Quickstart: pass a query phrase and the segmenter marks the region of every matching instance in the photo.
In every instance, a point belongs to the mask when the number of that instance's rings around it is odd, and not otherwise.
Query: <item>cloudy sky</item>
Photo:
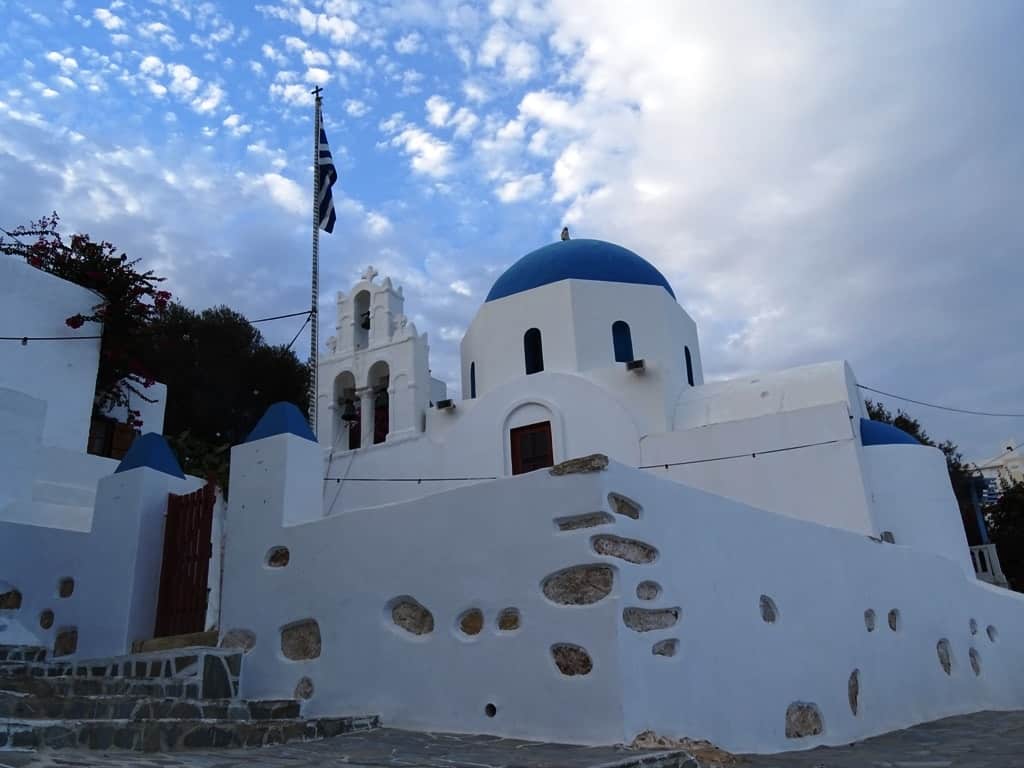
[[[253,317],[301,310],[308,303],[311,86],[324,87],[326,128],[339,168],[338,227],[321,239],[325,317],[334,291],[346,289],[369,263],[405,286],[408,313],[431,338],[433,371],[457,389],[457,342],[494,279],[520,255],[555,238],[564,223],[577,235],[618,241],[659,266],[700,328],[705,369],[713,379],[837,358],[849,359],[863,384],[923,399],[983,410],[1024,412],[1024,354],[1020,331],[1024,268],[1024,74],[1020,45],[1024,4],[1017,1],[717,2],[586,0],[461,2],[457,0],[268,0],[266,4],[177,0],[0,0],[0,226],[12,227],[56,208],[68,229],[113,241],[163,275],[177,298],[196,309],[223,302]],[[954,416],[913,406],[911,410],[935,436],[953,438],[975,459],[995,452],[1005,438],[1024,438],[1024,420]],[[288,342],[302,320],[262,326],[271,341]]]

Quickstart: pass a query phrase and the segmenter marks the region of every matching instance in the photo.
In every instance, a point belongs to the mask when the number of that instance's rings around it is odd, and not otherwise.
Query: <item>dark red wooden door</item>
[[[154,637],[200,632],[204,630],[208,596],[207,587],[210,558],[212,554],[211,534],[215,496],[213,484],[207,484],[204,488],[187,495],[169,494],[165,528],[163,554],[156,625]]]
[[[510,433],[512,473],[514,475],[533,471],[541,468],[553,466],[554,462],[550,422],[544,421],[512,429]]]

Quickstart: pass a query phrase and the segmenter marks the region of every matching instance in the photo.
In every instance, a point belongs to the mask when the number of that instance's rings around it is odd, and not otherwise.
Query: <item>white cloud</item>
[[[443,127],[448,121],[452,108],[452,104],[440,96],[435,94],[427,99],[425,105],[427,112],[427,119],[430,124],[437,127]]]
[[[163,98],[167,92],[167,88],[163,85],[154,81],[147,81],[146,85],[152,95],[157,98]]]
[[[163,75],[165,68],[164,64],[160,58],[156,56],[151,55],[144,58],[139,65],[139,70],[142,74],[155,77]]]
[[[56,64],[64,74],[70,74],[78,69],[78,61],[72,57],[64,55],[56,51],[52,51],[46,54],[46,59],[52,63]]]
[[[46,98],[54,98],[58,96],[59,92],[51,88],[47,87],[41,91],[41,95]]]
[[[543,191],[544,185],[543,177],[540,172],[505,181],[496,191],[496,195],[502,202],[507,203],[517,202],[537,196]]]
[[[477,103],[483,103],[489,99],[489,95],[484,87],[478,83],[471,81],[465,81],[462,86],[463,92],[468,100]]]
[[[248,153],[267,161],[278,171],[287,166],[287,156],[283,149],[268,147],[264,138],[258,141],[250,144],[246,147]]]
[[[518,38],[506,23],[500,22],[491,27],[478,53],[478,62],[487,67],[502,66],[504,76],[507,80],[518,82],[529,80],[538,72],[540,53],[532,44]]]
[[[225,94],[221,87],[216,84],[208,84],[202,95],[192,101],[191,106],[197,113],[206,114],[213,112],[220,104]]]
[[[304,52],[308,47],[308,43],[301,38],[294,36],[285,36],[284,41],[285,46],[289,51],[296,52]]]
[[[335,52],[335,63],[340,67],[344,69],[358,69],[362,66],[359,60],[346,50],[342,49]]]
[[[463,280],[455,280],[449,284],[449,288],[454,292],[462,296],[468,297],[472,296],[472,291],[469,285]],[[456,338],[452,341],[461,341],[461,338],[464,333],[461,329]]]
[[[110,36],[111,41],[116,45],[121,46],[127,46],[132,42],[132,38],[128,35],[123,33],[115,33]]]
[[[252,131],[251,125],[244,123],[240,115],[236,113],[230,115],[223,120],[222,125],[229,130],[234,137],[240,137]]]
[[[308,49],[303,52],[302,57],[303,63],[308,67],[327,67],[331,62],[330,57],[324,52],[313,49]]]
[[[412,32],[402,37],[394,43],[394,48],[399,54],[408,55],[416,53],[425,50],[425,47],[422,36],[416,32]]]
[[[184,98],[191,97],[199,88],[202,80],[193,74],[191,69],[187,65],[181,64],[173,64],[168,69],[171,78],[170,91],[177,96]]]
[[[434,178],[442,178],[450,174],[453,155],[450,145],[424,130],[410,124],[404,127],[390,142],[392,146],[400,147],[410,159],[410,165],[413,171]]]
[[[269,92],[272,97],[294,107],[303,106],[309,106],[313,104],[313,97],[308,88],[304,85],[293,83],[286,84],[274,83],[269,86]]]
[[[262,44],[261,49],[262,55],[267,59],[280,66],[284,66],[287,62],[287,57],[280,53],[272,46],[268,44]]]
[[[249,175],[239,172],[236,177],[246,191],[263,195],[280,208],[296,217],[308,214],[310,204],[307,192],[295,181],[276,173],[267,173],[253,177]]]
[[[381,214],[372,211],[367,213],[365,222],[368,232],[374,237],[380,237],[386,234],[392,230],[392,224],[388,218]]]
[[[370,110],[369,106],[360,100],[352,99],[348,99],[345,103],[345,110],[350,116],[358,118],[367,114]]]
[[[455,137],[464,138],[471,134],[479,122],[479,118],[471,111],[465,107],[460,107],[452,117],[449,124],[455,127]]]
[[[106,29],[111,31],[119,29],[123,27],[124,23],[122,19],[114,14],[107,8],[96,8],[93,12],[94,18],[100,22]]]
[[[250,60],[248,63],[250,70],[256,75],[262,77],[265,73],[263,65],[257,61]]]
[[[325,85],[330,79],[330,74],[326,69],[315,67],[309,67],[305,74],[305,80],[316,85]]]

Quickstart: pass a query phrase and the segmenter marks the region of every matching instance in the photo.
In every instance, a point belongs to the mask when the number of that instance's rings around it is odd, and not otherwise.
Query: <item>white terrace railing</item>
[[[995,545],[991,544],[976,546],[971,546],[970,551],[973,564],[978,579],[1003,587],[1008,587],[1008,583],[1002,571]]]

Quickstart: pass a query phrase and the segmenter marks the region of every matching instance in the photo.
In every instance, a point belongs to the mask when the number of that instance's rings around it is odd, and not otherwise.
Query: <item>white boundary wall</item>
[[[557,478],[544,471],[439,493],[412,501],[321,518],[319,446],[290,435],[280,435],[234,448],[222,629],[253,630],[257,643],[247,657],[242,695],[252,697],[291,697],[300,678],[310,677],[316,690],[304,709],[309,714],[375,712],[393,727],[438,729],[595,744],[627,742],[641,730],[712,740],[732,751],[767,752],[842,743],[964,711],[1024,707],[1024,597],[979,583],[955,560],[908,546],[879,543],[863,535],[768,512],[613,463],[606,472]],[[540,590],[545,577],[568,566],[604,562],[616,569],[612,594],[591,605],[558,605]],[[643,506],[638,521],[614,514],[611,525],[559,532],[554,518],[608,509],[610,492],[624,494]],[[594,552],[590,536],[605,533],[636,539],[659,549],[656,561],[641,566]],[[318,658],[295,662],[284,657],[280,630],[308,618],[317,621],[323,646]],[[392,623],[389,605],[400,596],[411,596],[431,610],[436,625],[430,634],[414,637]],[[639,633],[623,625],[626,607],[680,608],[681,620],[671,628]],[[820,735],[796,739],[785,737],[786,710],[794,702],[814,702],[825,726]],[[585,648],[594,663],[591,674],[565,677],[552,661],[552,643],[571,643]],[[486,617],[482,633],[470,638],[457,629],[460,615],[475,607]],[[513,633],[496,630],[496,615],[507,606],[520,610],[522,627]],[[638,601],[636,585],[650,578],[663,587],[658,599]],[[678,638],[679,652],[670,658],[652,654],[655,641]],[[289,548],[288,566],[270,568],[266,554],[277,545]],[[851,713],[847,684],[854,669],[859,676],[858,714]],[[758,607],[763,594],[777,605],[777,620],[766,624]],[[945,638],[952,652],[950,675],[941,667],[936,644]],[[874,631],[865,629],[867,609],[877,614]],[[971,671],[970,648],[978,655],[979,675]],[[886,617],[896,609],[892,631]]]

